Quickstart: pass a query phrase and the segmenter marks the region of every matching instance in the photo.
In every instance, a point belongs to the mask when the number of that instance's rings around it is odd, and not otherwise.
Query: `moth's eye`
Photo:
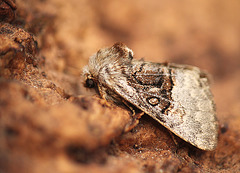
[[[93,79],[87,79],[85,85],[86,87],[90,88],[94,88],[95,87],[95,83],[94,83]]]
[[[132,61],[133,57],[132,52],[129,52],[129,57]]]

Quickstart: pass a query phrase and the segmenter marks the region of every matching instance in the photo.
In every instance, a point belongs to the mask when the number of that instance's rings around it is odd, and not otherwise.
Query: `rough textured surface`
[[[40,0],[15,0],[1,0],[0,5],[0,116],[0,172],[31,172],[35,173],[46,172],[240,172],[240,80],[240,53],[239,46],[240,28],[239,13],[240,3],[234,0],[226,1],[215,0],[210,2],[206,0],[197,2],[181,1],[153,0],[149,2],[141,0],[128,1],[88,0],[52,0],[48,1]],[[125,42],[135,53],[135,57],[139,59],[144,56],[146,61],[164,62],[164,61],[194,65],[209,71],[214,79],[212,89],[216,103],[219,122],[219,141],[216,150],[211,152],[204,152],[176,137],[176,145],[167,130],[149,117],[144,114],[136,127],[136,121],[131,116],[131,112],[123,107],[107,103],[91,93],[82,86],[81,69],[87,63],[89,56],[100,48],[111,45],[118,41]]]

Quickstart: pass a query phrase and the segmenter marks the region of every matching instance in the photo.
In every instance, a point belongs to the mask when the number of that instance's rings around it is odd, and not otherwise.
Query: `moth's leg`
[[[100,102],[108,107],[111,107],[110,103],[107,101],[107,94],[105,90],[107,89],[103,87],[102,88],[99,84],[98,86],[98,90],[100,95],[102,99],[102,102]]]
[[[138,125],[140,117],[145,113],[143,112],[138,113],[136,114],[138,118],[134,117],[133,116],[132,121],[125,126],[124,132],[127,132],[131,130],[136,126]]]
[[[130,104],[124,100],[121,100],[124,105],[128,107],[131,111],[132,112],[132,116],[133,118],[136,114],[136,113],[132,106],[130,106]]]
[[[121,102],[127,107],[131,110],[132,113],[131,118],[132,116],[132,121],[126,125],[125,129],[124,130],[125,132],[129,131],[135,127],[139,122],[139,120],[144,113],[143,111],[136,113],[136,112],[133,108],[128,102],[123,99],[121,99],[120,102]],[[102,86],[98,85],[98,90],[100,95],[103,99],[102,105],[103,104],[104,104],[109,107],[111,107],[110,103],[106,100],[110,100],[114,101],[114,98],[109,96],[106,91],[108,89]]]
[[[99,93],[102,98],[106,100],[105,97],[106,99],[106,92],[103,91],[101,85],[97,84],[99,85],[97,85]]]
[[[141,118],[144,113],[143,111],[136,113],[136,111],[134,109],[127,101],[123,100],[122,99],[122,103],[130,109],[132,113],[132,117],[137,120]]]
[[[178,148],[179,145],[177,141],[176,138],[173,133],[169,130],[168,131],[173,141]]]
[[[132,115],[132,122],[128,124],[127,124],[124,131],[127,132],[134,128],[139,122],[139,120],[142,116],[144,113],[143,111],[142,111],[138,113],[136,113],[136,112],[130,104],[124,100],[122,100],[123,104],[129,108],[131,110],[132,114],[131,117]]]

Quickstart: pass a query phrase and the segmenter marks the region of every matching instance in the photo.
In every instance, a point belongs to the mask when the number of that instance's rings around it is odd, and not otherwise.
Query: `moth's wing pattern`
[[[217,144],[217,123],[212,95],[210,91],[208,79],[205,74],[196,67],[172,64],[165,65],[156,63],[152,63],[141,61],[133,60],[131,65],[122,67],[118,73],[123,75],[116,75],[119,77],[111,77],[111,69],[109,72],[107,83],[114,91],[124,99],[137,107],[152,117],[178,136],[199,148],[205,150],[213,150]],[[112,73],[116,74],[117,73],[116,69],[112,69]]]

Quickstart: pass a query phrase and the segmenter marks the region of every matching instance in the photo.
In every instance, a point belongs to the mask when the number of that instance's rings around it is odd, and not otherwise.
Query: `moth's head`
[[[94,88],[97,86],[99,74],[100,74],[102,69],[107,66],[111,65],[114,67],[130,61],[133,59],[133,51],[126,46],[125,44],[118,42],[119,43],[115,43],[112,47],[100,49],[97,53],[90,57],[88,65],[83,68],[84,84],[85,87],[90,88]]]
[[[85,87],[88,88],[96,88],[97,84],[97,79],[95,75],[94,77],[94,73],[91,72],[89,66],[90,65],[88,65],[84,67],[83,70],[83,78],[84,82],[83,82]]]

